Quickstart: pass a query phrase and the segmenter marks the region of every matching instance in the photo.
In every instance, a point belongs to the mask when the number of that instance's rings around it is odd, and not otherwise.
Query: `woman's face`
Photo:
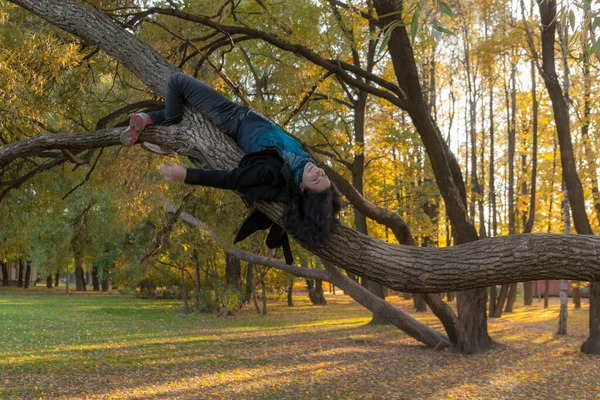
[[[323,169],[316,166],[312,163],[308,161],[304,168],[301,185],[300,184],[301,190],[305,188],[317,192],[321,192],[327,189],[332,185],[329,179],[326,175]]]

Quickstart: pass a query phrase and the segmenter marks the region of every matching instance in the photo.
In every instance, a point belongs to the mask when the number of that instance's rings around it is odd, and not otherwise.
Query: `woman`
[[[311,248],[317,248],[324,245],[336,223],[341,204],[340,194],[335,186],[298,143],[274,123],[252,109],[233,102],[201,81],[182,73],[175,73],[168,81],[165,109],[148,113],[134,114],[130,120],[130,126],[120,135],[122,144],[129,147],[135,143],[139,134],[146,126],[154,124],[163,125],[177,124],[181,119],[186,102],[203,114],[235,141],[247,153],[242,159],[238,167],[230,171],[193,169],[171,164],[161,165],[160,169],[166,180],[239,191],[246,205],[250,206],[257,200],[280,201],[285,203],[283,219],[284,227],[301,243]],[[286,232],[257,210],[246,219],[236,237],[235,242],[242,240],[257,230],[272,227],[267,239],[268,259],[273,256],[275,247],[283,246],[286,262],[290,265],[293,261]],[[142,148],[164,155],[172,155],[155,144],[143,142]]]

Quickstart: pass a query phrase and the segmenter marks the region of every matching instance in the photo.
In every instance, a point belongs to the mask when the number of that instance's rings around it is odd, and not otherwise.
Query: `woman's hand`
[[[187,172],[186,168],[182,166],[177,164],[168,163],[160,165],[160,170],[163,175],[164,179],[168,181],[184,181],[186,177]]]
[[[270,261],[275,255],[276,249],[272,249],[267,247],[266,256],[266,261]]]

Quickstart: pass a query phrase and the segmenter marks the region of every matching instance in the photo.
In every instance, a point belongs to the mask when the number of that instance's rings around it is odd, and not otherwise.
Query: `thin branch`
[[[102,154],[104,149],[102,148],[98,154],[92,166],[86,175],[84,179],[84,180],[74,187],[67,193],[64,195],[62,199],[64,200],[72,193],[87,182],[91,176]]]

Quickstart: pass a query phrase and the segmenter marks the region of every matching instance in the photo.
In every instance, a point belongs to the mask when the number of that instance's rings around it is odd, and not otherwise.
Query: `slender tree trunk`
[[[31,261],[28,260],[26,263],[25,277],[24,280],[24,288],[27,289],[28,289],[30,284],[31,278]]]
[[[252,295],[253,303],[255,307],[256,313],[260,315],[262,313],[261,312],[257,299],[256,282],[253,278],[251,281],[252,289],[251,291]]]
[[[494,318],[500,318],[502,314],[505,303],[508,296],[510,285],[511,284],[504,284],[501,288],[500,292],[498,296],[498,300],[496,305],[495,308]]]
[[[99,272],[98,267],[97,265],[93,265],[92,268],[92,272],[91,276],[93,288],[93,291],[100,291]]]
[[[247,266],[246,277],[246,291],[245,295],[244,302],[249,303],[250,300],[255,290],[255,287],[253,279],[254,275],[254,264],[249,262]]]
[[[418,294],[413,294],[413,305],[416,313],[417,312],[426,312],[427,310],[426,303],[422,295]]]
[[[21,288],[23,287],[23,283],[24,267],[24,263],[22,259],[19,259],[18,279],[17,284],[17,285],[20,289]]]
[[[532,154],[531,181],[530,196],[529,215],[524,227],[523,233],[531,233],[533,228],[535,217],[537,178],[537,164],[538,134],[538,115],[539,103],[537,99],[536,78],[536,69],[535,62],[533,59],[530,66],[532,87],[531,91],[532,99]],[[533,301],[532,288],[532,282],[524,282],[524,305],[531,305]]]
[[[507,299],[506,308],[505,306],[504,312],[511,313],[513,312],[513,307],[516,300],[517,294],[517,290],[518,284],[516,283],[512,283],[509,289],[509,293]]]
[[[198,312],[200,311],[200,299],[201,277],[201,271],[199,259],[197,250],[195,248],[193,252],[194,268],[194,273],[195,277],[194,282],[194,310]]]
[[[60,279],[60,275],[59,271],[56,271],[55,275],[54,276],[54,287],[58,287]]]
[[[52,275],[48,275],[46,281],[46,285],[48,289],[52,289],[53,285]]]
[[[239,259],[229,254],[226,254],[226,283],[228,287],[232,287],[238,290],[241,290],[241,264]]]
[[[262,296],[262,305],[263,305],[262,309],[262,313],[263,315],[267,315],[267,310],[266,291],[266,284],[264,279],[264,275],[263,275],[261,280]]]
[[[489,298],[488,313],[488,317],[493,318],[494,316],[497,302],[498,296],[496,285],[493,285],[489,287]]]
[[[2,274],[2,286],[4,287],[8,287],[9,285],[9,279],[8,272],[7,263],[0,261],[0,265]]]
[[[293,301],[293,286],[294,282],[291,278],[287,289],[287,301],[288,307],[292,307],[294,306]]]
[[[180,268],[180,281],[179,283],[182,296],[183,306],[183,311],[185,314],[189,313],[188,295],[185,283],[185,268]]]
[[[549,305],[549,292],[550,282],[549,280],[545,280],[544,291],[544,309],[547,309]]]
[[[592,307],[592,304],[600,298],[600,285],[598,282],[594,282],[594,283],[590,288],[590,310],[589,327],[590,333],[595,332],[600,332],[600,307]],[[598,345],[598,341],[593,340],[592,335],[582,346],[582,351],[588,354],[597,354],[600,352],[600,348]]]
[[[567,309],[568,301],[568,280],[561,280],[560,287],[560,303],[559,322],[557,334],[562,335],[567,335],[567,317],[568,313]]]
[[[572,292],[574,308],[576,309],[580,309],[581,307],[581,282],[577,281],[574,281],[572,287]]]

